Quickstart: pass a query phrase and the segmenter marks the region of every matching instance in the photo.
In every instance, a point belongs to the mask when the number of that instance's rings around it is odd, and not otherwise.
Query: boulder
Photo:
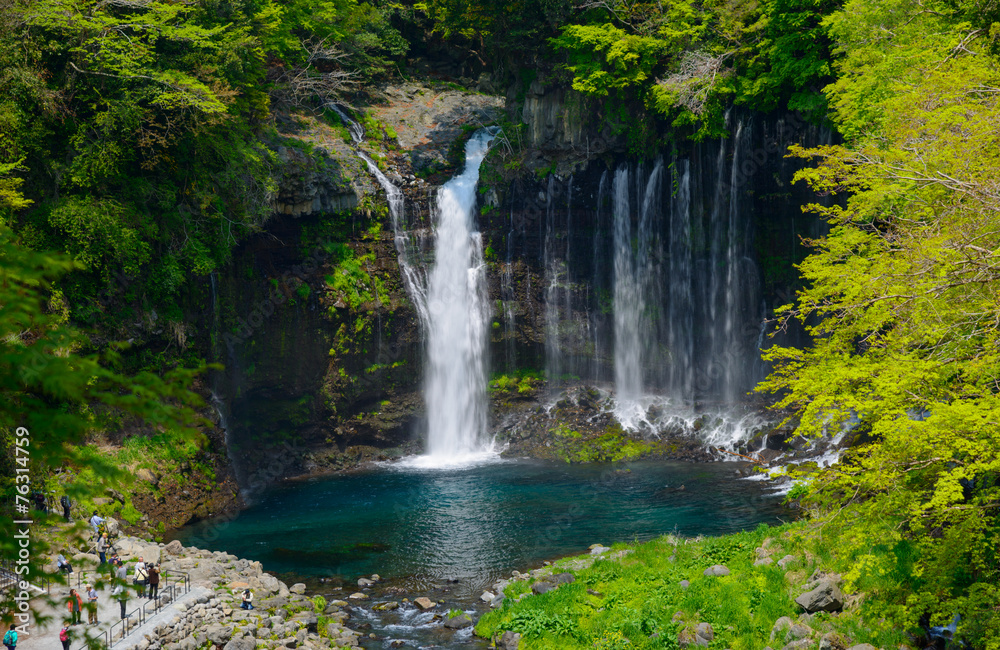
[[[683,580],[679,582],[679,586],[683,589],[685,590],[689,588],[690,582],[687,580]]]
[[[289,589],[290,593],[301,595],[305,593],[306,589],[306,585],[303,583],[294,583]]]
[[[452,630],[462,629],[473,626],[473,622],[471,618],[468,614],[463,613],[463,614],[445,619],[444,627]]]
[[[555,583],[547,581],[539,581],[532,584],[531,588],[532,594],[539,595],[547,593],[557,588],[557,586]]]
[[[590,551],[590,555],[600,555],[611,550],[609,547],[602,546],[598,545],[599,546],[592,547]]]
[[[275,577],[267,573],[263,573],[258,578],[262,590],[272,593],[280,591],[280,581]]]
[[[844,596],[840,589],[834,581],[822,580],[818,586],[795,599],[796,603],[806,611],[810,613],[820,611],[834,612],[839,611],[843,608]]]
[[[430,609],[436,606],[436,603],[430,600],[429,598],[423,596],[417,598],[413,601],[416,605],[425,610]]]
[[[730,575],[730,570],[726,566],[722,565],[713,565],[705,570],[703,573],[704,576],[726,576]]]
[[[490,603],[497,596],[490,591],[484,591],[480,598],[481,602]]]
[[[135,477],[154,486],[158,485],[159,479],[154,472],[147,468],[140,468],[135,473]]]
[[[498,595],[489,603],[491,608],[497,608],[501,607],[506,597],[503,593]]]
[[[369,598],[369,595],[359,592],[350,595],[348,599],[357,600],[365,600]]]
[[[784,633],[795,624],[793,620],[790,617],[784,616],[776,620],[772,628],[770,636],[770,640],[773,640],[777,637],[783,639],[784,637]]]
[[[364,578],[360,578],[357,582],[358,588],[367,588],[372,586],[376,583],[370,579]]]
[[[850,644],[849,640],[840,634],[835,632],[829,632],[822,636],[819,643],[819,650],[846,650]]]
[[[793,641],[783,646],[782,650],[812,650],[815,646],[815,642],[811,639],[805,638]]]
[[[502,636],[498,645],[499,650],[518,650],[521,638],[520,633],[510,631],[506,631]]]
[[[769,557],[765,557],[755,561],[752,566],[764,566],[768,565],[773,564],[773,559]]]
[[[575,582],[575,577],[572,573],[564,572],[551,576],[551,580],[556,584],[567,584]]]
[[[375,611],[392,611],[398,609],[399,603],[395,601],[387,601],[389,602],[379,603],[371,608]]]
[[[776,562],[778,566],[783,569],[787,568],[789,565],[797,560],[797,556],[789,554],[783,557]]]
[[[211,624],[205,628],[205,632],[207,640],[218,646],[224,646],[231,638],[233,634],[233,627],[229,625]]]

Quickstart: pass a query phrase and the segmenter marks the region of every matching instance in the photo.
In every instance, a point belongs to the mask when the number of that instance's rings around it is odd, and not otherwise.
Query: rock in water
[[[430,600],[429,598],[422,596],[422,597],[415,598],[413,602],[420,607],[425,610],[430,609],[436,606],[436,603]]]
[[[821,581],[817,587],[799,596],[794,601],[807,612],[811,613],[821,611],[834,612],[843,610],[844,595],[834,581]]]
[[[486,603],[490,603],[497,596],[490,591],[484,591],[480,598],[480,600]]]
[[[468,614],[461,614],[461,615],[449,618],[444,623],[444,627],[451,629],[462,629],[473,626],[473,622]]]

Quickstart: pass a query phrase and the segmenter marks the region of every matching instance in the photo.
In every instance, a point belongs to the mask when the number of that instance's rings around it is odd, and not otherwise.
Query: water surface
[[[519,459],[462,469],[432,470],[391,466],[354,473],[287,483],[272,488],[233,521],[205,521],[179,532],[181,542],[261,561],[267,571],[352,582],[371,573],[402,581],[415,588],[452,579],[472,593],[515,569],[524,570],[538,566],[543,560],[585,551],[590,544],[648,540],[670,532],[686,536],[724,534],[775,522],[786,514],[778,497],[766,495],[763,484],[734,480],[732,463],[696,464],[658,460],[612,465],[571,465]]]

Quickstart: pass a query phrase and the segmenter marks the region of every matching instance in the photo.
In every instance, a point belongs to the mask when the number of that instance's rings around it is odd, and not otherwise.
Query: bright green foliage
[[[604,96],[614,92],[647,85],[653,77],[654,70],[659,66],[671,49],[671,43],[661,39],[630,34],[610,24],[598,25],[571,25],[566,27],[560,37],[552,39],[553,46],[567,51],[569,61],[565,68],[574,74],[573,88],[586,94]]]
[[[847,195],[842,205],[810,207],[828,220],[832,229],[800,267],[808,286],[785,315],[801,319],[815,339],[808,349],[773,348],[769,356],[778,366],[763,388],[781,393],[780,406],[794,408],[801,416],[800,432],[813,434],[836,429],[854,413],[871,442],[853,450],[848,460],[823,473],[812,485],[812,502],[825,509],[853,504],[847,515],[854,529],[847,549],[860,554],[850,579],[861,581],[867,573],[894,570],[891,565],[867,563],[863,551],[873,537],[911,549],[908,569],[913,580],[885,595],[883,615],[909,626],[926,610],[943,621],[959,610],[979,640],[999,639],[1000,615],[986,601],[1000,583],[1000,524],[998,520],[1000,461],[1000,230],[996,188],[1000,186],[1000,97],[1000,74],[985,37],[948,3],[931,12],[926,4],[895,2],[887,25],[884,9],[855,0],[828,21],[845,55],[839,64],[840,80],[830,88],[831,103],[852,145],[795,152],[819,160],[820,165],[799,175],[819,190]]]

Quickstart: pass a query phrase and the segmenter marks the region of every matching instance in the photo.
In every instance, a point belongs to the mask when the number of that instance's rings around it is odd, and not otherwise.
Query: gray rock
[[[444,625],[445,628],[457,630],[458,629],[463,629],[474,625],[470,615],[462,613],[461,615],[449,618],[445,620]]]
[[[520,633],[509,631],[505,631],[501,638],[499,648],[502,650],[518,650],[521,638]]]
[[[679,582],[679,586],[683,589],[688,589],[690,582],[687,580],[683,580]]]
[[[793,641],[783,646],[782,650],[811,650],[815,645],[814,640],[805,638]]]
[[[532,584],[531,588],[532,594],[539,595],[547,593],[557,588],[557,585],[551,582],[545,581],[539,581]]]
[[[846,650],[850,642],[840,634],[835,632],[829,632],[822,636],[819,643],[819,650]]]
[[[796,561],[797,557],[794,555],[788,554],[783,557],[777,561],[777,565],[783,569],[787,568],[788,565]]]
[[[772,628],[770,636],[770,640],[773,640],[777,637],[784,638],[784,633],[795,624],[793,620],[790,617],[784,616],[776,620]]]
[[[497,608],[501,607],[506,598],[504,594],[500,592],[490,603],[490,608]]]
[[[714,638],[714,631],[711,625],[706,622],[698,624],[695,630],[695,634],[697,639],[706,641],[703,643],[699,643],[699,645],[708,645]]]
[[[793,624],[786,633],[786,641],[796,640],[806,638],[811,636],[812,632],[811,628],[800,624]]]
[[[709,641],[697,635],[695,631],[689,627],[686,627],[678,633],[678,645],[682,648],[687,648],[693,646],[701,646],[706,647],[709,645]]]
[[[481,602],[490,603],[496,598],[496,594],[488,591],[484,591],[480,598]]]
[[[815,588],[799,596],[794,601],[806,611],[810,613],[820,611],[834,612],[842,610],[843,606],[844,596],[839,587],[833,582],[824,580]]]
[[[205,628],[206,638],[214,644],[221,646],[226,644],[231,638],[233,634],[233,627],[229,625],[212,624]]]
[[[551,580],[556,584],[567,584],[575,582],[575,577],[573,574],[566,572],[552,575]]]
[[[730,570],[726,566],[722,565],[713,565],[705,570],[702,575],[709,576],[726,576],[730,575]]]
[[[877,647],[867,643],[866,643],[856,645],[852,646],[847,650],[879,650]]]
[[[369,579],[365,578],[360,578],[357,582],[358,588],[365,588],[373,586],[375,582]]]
[[[600,555],[611,550],[610,547],[600,546],[596,546],[591,549],[590,554],[593,555]]]
[[[294,637],[288,637],[283,639],[279,643],[279,645],[286,648],[290,648],[295,649],[299,644],[298,640]]]
[[[306,589],[306,585],[303,583],[294,583],[289,589],[290,593],[301,595],[305,593]]]
[[[769,557],[765,557],[755,561],[752,566],[764,566],[769,565],[774,563],[773,559]]]

